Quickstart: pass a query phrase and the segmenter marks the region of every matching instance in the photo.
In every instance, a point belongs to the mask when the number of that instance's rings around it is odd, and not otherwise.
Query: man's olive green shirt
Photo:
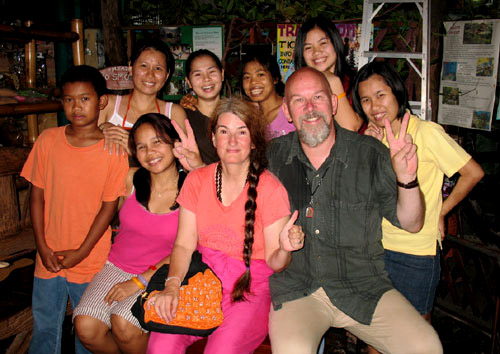
[[[397,217],[397,194],[396,177],[392,168],[389,150],[376,139],[346,130],[335,124],[336,140],[329,156],[317,171],[312,166],[302,149],[296,131],[273,141],[268,152],[269,168],[281,181],[287,189],[292,210],[300,210],[296,224],[301,225],[306,235],[304,248],[293,253],[291,264],[283,271],[272,276],[270,282],[272,300],[275,310],[279,309],[282,303],[307,296],[322,286],[334,306],[362,324],[370,324],[376,306],[381,296],[393,287],[384,268],[381,226],[382,217],[386,218],[396,226],[400,226]],[[306,217],[306,208],[311,205],[314,210],[312,217]],[[314,192],[312,204],[310,202]]]

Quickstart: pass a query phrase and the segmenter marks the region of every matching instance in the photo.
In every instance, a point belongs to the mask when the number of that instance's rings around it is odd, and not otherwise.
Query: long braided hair
[[[247,180],[249,184],[245,206],[244,235],[243,259],[246,266],[246,270],[235,283],[232,293],[232,301],[234,302],[246,300],[244,294],[250,291],[251,278],[250,271],[250,266],[254,236],[254,231],[255,215],[257,207],[257,187],[260,176],[267,166],[266,149],[266,124],[264,119],[254,105],[240,98],[235,97],[231,98],[223,98],[218,104],[213,114],[210,127],[212,134],[216,132],[219,117],[224,113],[230,112],[236,115],[244,122],[248,129],[253,147],[250,153],[250,162]]]

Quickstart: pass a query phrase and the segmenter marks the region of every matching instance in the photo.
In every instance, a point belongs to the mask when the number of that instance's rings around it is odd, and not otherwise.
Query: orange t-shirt
[[[206,167],[199,168],[189,173],[177,198],[178,204],[196,214],[199,245],[221,251],[232,258],[242,260],[243,256],[245,217],[245,204],[247,200],[248,183],[235,201],[229,206],[225,206],[216,198],[215,177],[216,164],[212,164]],[[255,213],[254,240],[251,259],[265,259],[265,249],[264,228],[282,218],[291,214],[289,200],[287,192],[277,177],[267,170],[264,170],[260,177],[257,189],[257,208]]]
[[[68,141],[65,134],[66,127],[46,129],[36,141],[20,174],[35,186],[44,190],[44,220],[45,240],[53,252],[78,248],[85,239],[101,207],[103,201],[110,202],[125,194],[125,181],[128,170],[127,156],[111,154],[104,150],[104,140],[87,147],[73,147]],[[96,244],[88,257],[71,269],[64,269],[57,273],[52,273],[45,268],[38,253],[36,259],[35,276],[46,280],[60,275],[73,283],[82,283],[89,282],[105,263],[111,246],[111,231],[110,227]]]

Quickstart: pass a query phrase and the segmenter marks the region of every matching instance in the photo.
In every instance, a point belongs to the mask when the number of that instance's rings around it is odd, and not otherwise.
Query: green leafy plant
[[[233,19],[241,19],[245,21],[286,22],[301,23],[307,17],[321,15],[338,21],[353,20],[361,21],[363,0],[308,0],[304,1],[288,0],[277,0],[273,3],[267,0],[251,0],[247,1],[231,0],[213,0],[209,2],[193,0],[175,0],[167,2],[156,0],[129,0],[124,2],[123,10],[124,14],[123,18],[127,25],[132,25],[133,20],[139,16],[146,18],[150,17],[151,13],[159,15],[161,23],[167,25],[191,25],[217,23],[227,23]]]

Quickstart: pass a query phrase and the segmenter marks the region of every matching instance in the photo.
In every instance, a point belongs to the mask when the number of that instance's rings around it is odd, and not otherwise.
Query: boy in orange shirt
[[[127,157],[122,154],[109,154],[104,149],[104,137],[97,125],[99,112],[107,105],[106,82],[97,69],[84,65],[70,68],[60,80],[63,93],[63,107],[70,125],[45,130],[36,141],[21,173],[32,185],[30,204],[32,221],[37,250],[32,302],[34,325],[30,353],[60,353],[62,328],[68,296],[73,307],[76,307],[88,283],[106,262],[111,243],[110,222],[116,211],[119,197],[125,193],[125,180],[128,169]],[[75,339],[76,353],[87,353],[86,349]]]

